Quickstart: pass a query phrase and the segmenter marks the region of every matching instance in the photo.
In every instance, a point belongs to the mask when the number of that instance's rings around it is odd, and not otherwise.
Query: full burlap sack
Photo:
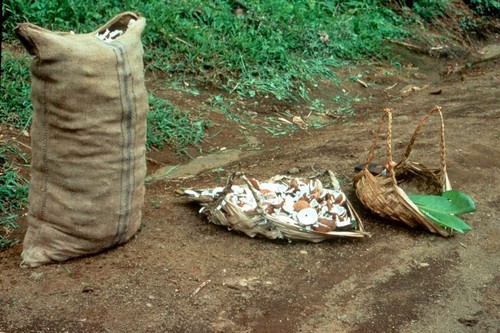
[[[32,80],[31,98],[34,110],[31,132],[32,146],[32,165],[29,197],[28,228],[24,240],[21,267],[33,267],[52,262],[96,253],[128,241],[138,230],[141,220],[141,210],[144,198],[146,116],[148,108],[148,99],[144,81],[142,35],[146,20],[133,13],[127,12],[117,16],[96,31],[88,34],[78,34],[49,31],[28,23],[18,25],[14,31],[29,53],[34,56],[31,66]],[[95,36],[108,30],[122,30],[124,34],[107,43]]]

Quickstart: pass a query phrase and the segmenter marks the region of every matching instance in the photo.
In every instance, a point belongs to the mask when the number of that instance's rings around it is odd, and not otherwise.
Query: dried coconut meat
[[[118,29],[111,31],[107,28],[105,31],[97,33],[96,37],[105,42],[108,43],[112,41],[116,38],[124,34],[123,30]],[[128,22],[127,28],[129,28],[133,26],[136,22],[136,20],[132,19],[130,19],[129,24]]]
[[[307,234],[342,236],[341,232],[348,232],[347,236],[360,237],[366,235],[353,214],[353,210],[349,203],[345,194],[339,189],[325,188],[319,179],[307,181],[297,178],[290,178],[283,176],[277,176],[265,182],[260,182],[252,178],[242,177],[248,184],[240,185],[232,183],[225,187],[201,190],[185,190],[183,194],[202,204],[202,207],[199,212],[208,215],[212,222],[228,226],[233,229],[242,228],[244,232],[253,237],[261,229],[265,229],[264,235],[270,238],[292,238],[308,239],[308,236],[302,237]],[[293,230],[293,236],[299,235],[300,237],[289,237],[287,229]],[[275,227],[283,232],[273,233]],[[313,237],[317,242],[324,239]],[[248,232],[247,227],[253,231]]]

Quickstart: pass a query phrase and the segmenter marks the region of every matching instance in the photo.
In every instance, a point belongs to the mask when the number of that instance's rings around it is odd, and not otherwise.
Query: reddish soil
[[[269,116],[280,117],[287,111],[311,123],[307,108],[299,103],[274,101],[263,96],[253,101],[237,101],[228,109],[231,114],[253,115],[253,121],[236,125],[210,105],[211,91],[202,91],[198,96],[162,87],[161,82],[150,77],[148,88],[169,99],[182,110],[201,112],[214,123],[200,149],[189,150],[192,157],[226,149],[241,151],[236,160],[219,153],[215,168],[178,156],[169,147],[149,154],[149,175],[180,163],[175,172],[148,183],[145,202],[143,226],[138,234],[127,244],[98,255],[32,269],[19,268],[22,245],[18,244],[0,253],[0,332],[399,332],[498,332],[500,303],[499,215],[500,199],[500,68],[498,60],[480,61],[468,67],[465,60],[442,60],[405,53],[402,71],[396,71],[383,65],[343,69],[338,76],[348,77],[361,72],[370,71],[361,79],[370,86],[348,81],[339,87],[323,81],[313,92],[314,97],[323,100],[326,111],[336,111],[331,97],[344,94],[341,89],[366,99],[352,103],[355,113],[345,116],[332,112],[328,127],[300,130],[281,136],[273,136],[263,128]],[[445,120],[448,173],[453,187],[470,194],[477,204],[477,212],[462,216],[473,228],[472,232],[446,238],[384,220],[367,212],[356,198],[351,185],[355,165],[365,160],[382,108],[394,108],[394,140],[395,160],[399,159],[419,119],[435,105],[441,105]],[[238,170],[263,180],[277,174],[285,174],[292,168],[299,168],[298,176],[306,177],[321,169],[333,169],[373,237],[356,240],[337,239],[316,244],[248,237],[209,223],[175,191],[186,187],[205,188],[224,184],[227,175]],[[413,160],[436,166],[439,158],[436,117],[414,147]],[[16,233],[21,239],[26,227],[26,219],[20,219],[21,227]],[[385,153],[381,147],[377,158],[382,159]]]

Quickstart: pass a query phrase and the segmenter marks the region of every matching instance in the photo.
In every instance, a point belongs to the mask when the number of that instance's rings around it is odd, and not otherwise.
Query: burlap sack
[[[144,198],[146,116],[148,108],[148,99],[144,81],[142,35],[146,20],[133,13],[127,12],[117,16],[96,31],[88,34],[78,34],[49,31],[28,23],[18,25],[14,31],[29,53],[34,56],[31,66],[32,80],[31,98],[34,110],[31,129],[32,153],[32,164],[29,197],[28,228],[24,239],[21,266],[33,267],[52,262],[96,253],[129,240],[139,229]],[[95,35],[106,31],[123,30],[124,34],[107,43]]]

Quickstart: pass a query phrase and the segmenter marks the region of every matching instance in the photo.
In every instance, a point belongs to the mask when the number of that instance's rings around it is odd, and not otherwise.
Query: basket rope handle
[[[402,164],[406,163],[413,148],[414,144],[416,140],[420,134],[423,127],[429,118],[435,113],[439,113],[441,123],[440,130],[440,162],[441,170],[446,174],[446,151],[445,144],[444,125],[444,121],[440,106],[435,106],[432,110],[427,113],[424,117],[422,117],[412,137],[411,138],[406,150],[403,156],[401,163]]]
[[[385,119],[387,116],[387,132],[386,136],[387,152],[387,160],[390,172],[392,172],[392,114],[393,110],[388,108],[384,108],[384,114],[381,118],[379,122],[378,127],[374,136],[370,150],[365,165],[365,169],[368,169],[369,165],[373,159],[375,150],[377,145],[378,137]]]
[[[427,120],[436,112],[439,114],[441,123],[440,128],[440,166],[444,182],[444,190],[451,190],[451,184],[449,180],[447,172],[446,159],[445,134],[444,125],[444,121],[440,106],[434,106],[425,116],[421,118],[420,122],[411,138],[407,148],[400,163],[400,164],[404,165],[406,163],[413,148],[414,144]]]
[[[380,119],[378,125],[377,130],[374,135],[372,140],[372,144],[368,153],[368,157],[366,158],[365,169],[368,169],[369,164],[370,164],[373,159],[373,157],[375,154],[375,150],[377,147],[377,143],[379,134],[383,124],[386,117],[388,118],[387,121],[387,130],[388,142],[390,142],[392,121],[392,110],[390,109],[384,109],[384,113]],[[391,152],[387,151],[387,158],[391,157]],[[390,147],[389,150],[391,150]]]

